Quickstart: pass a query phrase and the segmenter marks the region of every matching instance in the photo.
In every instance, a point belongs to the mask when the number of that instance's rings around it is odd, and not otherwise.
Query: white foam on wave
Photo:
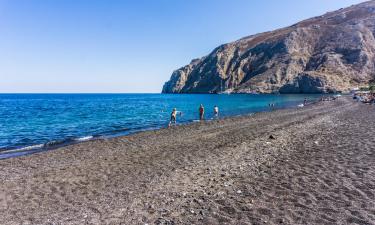
[[[28,146],[16,149],[1,151],[0,154],[11,153],[20,152],[33,150],[43,148],[44,146],[44,144],[38,144],[36,145]]]
[[[77,138],[74,140],[79,141],[87,141],[94,138],[93,136],[86,136],[84,137]]]
[[[30,150],[34,149],[41,148],[45,145],[43,144],[36,144],[38,145],[34,145],[21,148],[21,150]]]

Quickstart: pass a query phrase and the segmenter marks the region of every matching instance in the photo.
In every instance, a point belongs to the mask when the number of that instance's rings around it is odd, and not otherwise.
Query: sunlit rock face
[[[210,54],[200,59],[194,60],[189,64],[173,72],[169,81],[163,86],[163,93],[217,93],[227,90],[239,93],[250,92],[271,93],[275,92],[286,93],[323,93],[340,91],[345,92],[354,87],[365,85],[375,79],[375,0],[373,0],[306,20],[289,27],[246,37],[234,42],[222,45],[213,50]]]

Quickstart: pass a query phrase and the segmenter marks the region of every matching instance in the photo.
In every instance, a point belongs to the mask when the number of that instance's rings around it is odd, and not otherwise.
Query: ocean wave
[[[87,136],[83,137],[73,139],[76,141],[86,141],[90,140],[94,138],[94,136]]]
[[[33,145],[19,148],[15,149],[0,151],[0,154],[4,154],[11,153],[21,152],[35,150],[43,148],[46,145],[44,144],[35,144],[37,145]]]
[[[62,145],[66,143],[71,142],[71,140],[69,139],[66,139],[62,140],[56,140],[50,141],[44,144],[44,147],[50,147],[60,145]]]
[[[47,149],[54,148],[60,146],[62,146],[66,144],[78,142],[82,142],[90,140],[95,138],[95,136],[93,136],[89,135],[91,136],[87,136],[76,138],[69,138],[62,140],[56,140],[50,141],[46,143],[42,144],[37,144],[23,147],[12,149],[3,149],[5,150],[0,149],[0,154],[7,154],[23,152],[32,151],[42,149]]]

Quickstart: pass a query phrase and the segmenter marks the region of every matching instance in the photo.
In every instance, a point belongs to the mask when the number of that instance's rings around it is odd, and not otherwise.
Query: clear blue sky
[[[160,92],[163,84],[170,76],[173,70],[189,63],[191,59],[203,56],[219,45],[249,35],[290,25],[301,20],[364,1],[361,0],[185,0],[103,0],[99,1],[91,0],[0,0],[0,92],[122,92]]]

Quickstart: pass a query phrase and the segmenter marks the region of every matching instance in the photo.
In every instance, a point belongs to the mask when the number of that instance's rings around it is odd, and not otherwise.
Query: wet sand
[[[0,224],[192,224],[375,224],[375,106],[361,104],[345,97],[332,102],[320,102],[301,109],[289,109],[187,125],[153,131],[107,140],[97,140],[65,147],[55,150],[17,158],[0,160]]]

